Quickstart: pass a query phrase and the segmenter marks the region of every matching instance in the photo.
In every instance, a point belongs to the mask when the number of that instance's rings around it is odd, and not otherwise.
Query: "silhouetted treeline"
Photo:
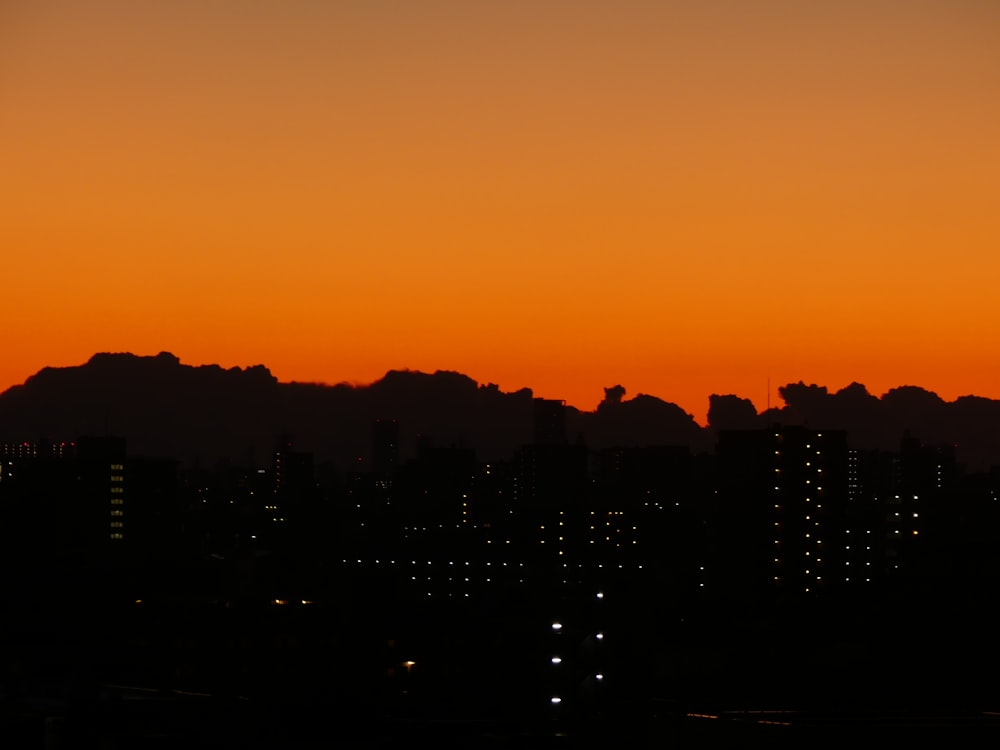
[[[369,386],[279,383],[264,366],[226,370],[217,366],[188,367],[166,352],[151,358],[125,354],[99,354],[80,367],[47,368],[0,395],[0,441],[87,434],[124,435],[135,454],[173,457],[185,464],[213,465],[221,459],[242,463],[267,461],[275,435],[289,434],[320,463],[332,461],[343,471],[359,462],[367,470],[372,457],[369,430],[373,420],[390,416],[400,423],[399,448],[402,458],[415,456],[420,435],[430,435],[442,443],[474,446],[480,459],[505,460],[520,446],[532,441],[533,393],[528,389],[506,394],[493,384],[482,385],[459,373],[393,371]],[[729,395],[711,395],[707,429],[674,404],[643,394],[627,399],[623,386],[606,387],[604,400],[594,412],[566,409],[566,431],[571,442],[581,438],[593,450],[623,445],[685,445],[694,453],[710,451],[720,430],[762,428],[774,423],[847,431],[854,448],[893,451],[906,431],[931,444],[956,444],[960,461],[978,470],[1000,463],[1000,402],[970,395],[947,403],[932,393],[910,385],[892,390],[879,399],[857,383],[831,394],[824,387],[799,383],[779,389],[786,405],[758,415],[750,401]]]

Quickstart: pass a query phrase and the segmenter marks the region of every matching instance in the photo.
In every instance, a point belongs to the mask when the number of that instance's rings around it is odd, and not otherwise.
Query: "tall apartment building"
[[[773,590],[793,595],[813,593],[841,579],[852,530],[848,503],[849,455],[845,431],[817,431],[801,427],[777,427],[768,430],[722,431],[718,443],[717,535],[712,585],[737,594]]]

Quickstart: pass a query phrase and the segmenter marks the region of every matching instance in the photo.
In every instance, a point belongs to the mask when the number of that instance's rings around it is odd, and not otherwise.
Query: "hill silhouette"
[[[101,353],[80,366],[44,369],[0,395],[0,441],[49,439],[68,440],[87,433],[125,435],[133,454],[175,457],[184,462],[212,463],[222,460],[267,464],[280,435],[292,439],[297,446],[341,467],[368,468],[375,419],[399,420],[401,458],[412,456],[419,436],[439,444],[472,446],[481,460],[504,459],[532,439],[533,393],[529,388],[504,393],[496,384],[480,384],[461,373],[393,370],[371,385],[280,383],[264,365],[226,369],[217,365],[187,366],[169,352],[151,356]],[[593,413],[567,407],[567,429],[570,441],[581,439],[592,448],[637,445],[684,445],[696,452],[711,450],[718,430],[761,428],[776,423],[805,425],[819,429],[846,429],[853,447],[896,450],[904,433],[930,444],[956,443],[960,459],[976,469],[1000,462],[1000,401],[968,395],[948,403],[929,391],[911,385],[893,389],[879,399],[857,382],[832,394],[824,387],[799,382],[779,389],[785,405],[759,414],[751,402],[734,395],[711,395],[707,429],[677,405],[643,393],[626,400],[624,386],[605,388],[605,397]]]

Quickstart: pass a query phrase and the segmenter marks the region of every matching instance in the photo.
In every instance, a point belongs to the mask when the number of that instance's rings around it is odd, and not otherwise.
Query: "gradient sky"
[[[0,0],[0,312],[4,319],[0,390],[49,365],[79,365],[97,351],[174,352],[187,364],[266,365],[282,380],[371,382],[389,369],[453,369],[509,390],[529,386],[538,394],[592,409],[613,383],[674,401],[702,420],[711,393],[737,393],[764,407],[767,385],[802,380],[839,388],[856,379],[877,393],[900,384],[922,385],[949,399],[969,393],[1000,398],[1000,4],[992,0],[571,0],[358,0]]]

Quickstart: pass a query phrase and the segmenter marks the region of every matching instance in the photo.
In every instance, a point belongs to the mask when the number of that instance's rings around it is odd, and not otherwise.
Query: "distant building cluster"
[[[531,700],[551,711],[589,710],[605,697],[643,686],[644,625],[654,611],[685,613],[766,601],[779,608],[830,597],[846,603],[892,590],[971,589],[1000,575],[1000,558],[991,539],[1000,519],[1000,474],[964,474],[950,445],[927,446],[906,435],[895,453],[853,450],[846,432],[793,426],[721,432],[714,452],[700,456],[675,446],[628,446],[596,451],[568,436],[563,402],[535,399],[534,440],[504,462],[478,462],[473,446],[436,444],[430,436],[418,437],[416,458],[400,462],[400,424],[390,416],[371,424],[371,462],[343,468],[319,464],[288,437],[280,437],[267,465],[181,466],[173,460],[130,456],[122,437],[81,437],[71,442],[27,442],[0,446],[0,492],[6,559],[41,570],[88,569],[121,581],[113,596],[145,606],[180,601],[210,609],[342,609],[397,623],[407,609],[446,618],[459,611],[487,613],[509,637],[490,636],[496,685],[529,680]],[[430,646],[436,637],[424,622],[387,629],[376,658],[390,683],[410,687],[440,670],[469,668]],[[170,570],[184,573],[189,584],[178,594]]]

